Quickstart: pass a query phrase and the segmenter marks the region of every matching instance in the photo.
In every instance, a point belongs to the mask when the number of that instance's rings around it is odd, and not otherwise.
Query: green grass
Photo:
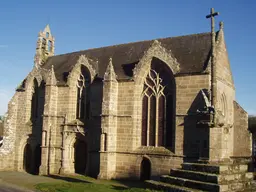
[[[147,185],[144,183],[139,181],[135,181],[119,180],[121,181],[113,180],[100,180],[85,176],[81,175],[62,175],[40,176],[32,175],[27,173],[19,172],[0,172],[0,182],[22,189],[29,189],[38,192],[118,192],[157,192],[154,190],[146,189]]]
[[[40,183],[36,185],[35,186],[36,190],[40,191],[41,192],[115,192],[119,191],[126,192],[153,192],[156,190],[146,189],[145,183],[137,181],[129,181],[101,180],[97,180],[89,177],[76,175],[78,176],[67,176],[69,177],[55,175],[53,178],[58,179],[59,182],[53,183]]]
[[[92,183],[48,183],[44,183],[42,184],[38,184],[36,187],[36,189],[42,192],[114,192],[118,191],[129,192],[152,192],[154,191],[149,189],[135,188],[129,188],[111,185],[98,184]]]

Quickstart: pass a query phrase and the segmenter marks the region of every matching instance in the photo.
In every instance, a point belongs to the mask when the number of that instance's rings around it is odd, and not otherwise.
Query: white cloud
[[[11,92],[5,90],[1,90],[0,88],[0,115],[4,115],[7,111],[8,105],[9,100],[10,102],[11,96]]]

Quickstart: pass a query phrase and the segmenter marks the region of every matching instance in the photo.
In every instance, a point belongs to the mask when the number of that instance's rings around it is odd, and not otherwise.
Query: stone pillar
[[[222,161],[222,128],[218,127],[210,127],[209,134],[209,161],[211,162],[215,162]]]
[[[67,147],[67,137],[68,135],[66,131],[66,126],[65,126],[62,133],[63,140],[62,141],[62,161],[61,165],[60,174],[65,174],[70,173],[69,168],[69,162],[68,155],[69,149]]]
[[[41,159],[40,174],[42,175],[46,175],[52,172],[52,168],[51,165],[54,165],[54,159],[55,157],[54,150],[51,150],[50,147],[52,145],[51,141],[53,141],[53,133],[55,129],[57,120],[57,95],[58,97],[55,74],[53,67],[52,68],[49,72],[48,77],[46,82],[45,97],[45,104],[43,120],[43,127],[42,142]]]
[[[109,64],[105,73],[104,78],[103,92],[102,115],[102,127],[100,159],[100,173],[97,178],[104,179],[111,179],[115,177],[116,165],[116,147],[117,141],[116,143],[117,137],[117,116],[116,118],[117,113],[118,91],[118,84],[112,63],[112,59],[110,58]]]
[[[232,142],[229,137],[230,137],[232,129],[230,125],[227,122],[221,121],[221,115],[217,112],[215,115],[216,122],[215,126],[209,128],[209,161],[212,162],[221,162],[230,161],[230,150],[234,149],[233,148],[229,148],[228,143],[228,142]]]

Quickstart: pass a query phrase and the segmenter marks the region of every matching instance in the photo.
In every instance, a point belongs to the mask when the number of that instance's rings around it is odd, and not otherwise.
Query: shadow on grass
[[[148,188],[148,187],[147,183],[142,181],[136,180],[115,180],[119,183],[125,186],[123,187],[122,188],[122,189],[121,188],[121,186],[119,190],[126,189],[129,188],[137,188],[144,189]],[[119,187],[119,186],[112,186],[115,187],[117,190]]]
[[[48,175],[47,177],[53,178],[54,179],[61,180],[69,182],[80,183],[89,183],[87,184],[91,183],[91,182],[76,178],[66,176],[56,175]]]

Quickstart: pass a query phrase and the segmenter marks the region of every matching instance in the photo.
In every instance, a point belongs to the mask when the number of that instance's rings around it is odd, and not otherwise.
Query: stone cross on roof
[[[211,8],[210,14],[205,17],[207,18],[211,18],[211,48],[212,46],[211,53],[211,91],[209,95],[210,95],[211,106],[214,108],[216,107],[216,102],[217,104],[216,97],[217,93],[216,82],[216,73],[215,50],[215,22],[214,17],[220,14],[218,13],[220,12],[214,12],[214,8]],[[215,122],[215,113],[213,117],[213,122]]]

